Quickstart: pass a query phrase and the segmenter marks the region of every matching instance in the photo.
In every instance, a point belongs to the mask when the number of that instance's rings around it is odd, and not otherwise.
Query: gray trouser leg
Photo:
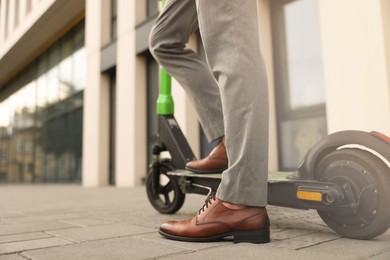
[[[210,67],[219,84],[221,94],[224,118],[226,140],[229,162],[229,168],[224,173],[217,195],[220,199],[239,204],[258,206],[267,205],[268,150],[268,91],[266,73],[262,55],[260,51],[256,0],[196,0],[198,13],[199,27]]]
[[[151,37],[151,48],[157,60],[166,68],[168,72],[178,80],[192,97],[201,122],[207,132],[212,136],[210,129],[222,130],[220,123],[224,125],[229,162],[229,168],[223,174],[222,180],[217,193],[217,197],[224,201],[251,206],[265,206],[267,202],[268,152],[268,91],[265,67],[259,45],[257,13],[257,0],[171,0],[158,20]],[[205,49],[209,67],[208,69],[193,52],[184,49],[184,45],[188,40],[189,35],[199,26]],[[212,82],[217,80],[221,97],[217,99],[218,91],[214,91],[215,86],[205,85],[204,82]],[[223,119],[219,118],[215,103],[222,100]],[[214,123],[212,118],[219,120]],[[218,133],[215,137],[224,134]]]
[[[182,85],[195,108],[200,122],[208,140],[212,141],[224,135],[224,127],[222,111],[221,99],[218,86],[216,81],[208,67],[198,55],[190,49],[185,46],[188,42],[190,37],[198,27],[198,24],[195,1],[193,0],[168,0],[167,5],[158,18],[151,32],[149,42],[151,52],[155,58],[167,71],[172,76]]]

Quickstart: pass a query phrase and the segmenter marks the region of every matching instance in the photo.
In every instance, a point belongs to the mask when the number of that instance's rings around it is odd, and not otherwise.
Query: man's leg
[[[269,228],[270,224],[265,206],[267,202],[267,177],[268,103],[266,77],[258,42],[256,0],[197,0],[199,25],[205,46],[207,57],[215,77],[218,81],[221,91],[227,142],[230,162],[229,169],[223,173],[222,181],[217,196],[210,196],[205,204],[193,218],[181,221],[169,221],[163,224],[159,230],[160,234],[167,238],[181,241],[194,242],[216,241],[232,235],[235,242],[266,243],[270,241]],[[184,66],[175,63],[171,66]],[[198,74],[200,77],[209,75]]]
[[[231,203],[252,206],[265,206],[267,201],[268,153],[268,92],[266,72],[259,44],[257,9],[257,0],[196,0],[199,26],[210,68],[218,82],[220,88],[223,110],[227,151],[229,159],[229,167],[223,174],[222,181],[217,193],[217,198]]]
[[[224,135],[224,128],[221,101],[218,85],[215,79],[207,66],[198,55],[186,47],[190,37],[198,27],[198,24],[195,0],[168,0],[166,6],[158,18],[154,27],[150,35],[150,48],[151,52],[155,58],[167,71],[172,76],[183,86],[187,93],[197,112],[198,118],[209,141],[214,140]]]

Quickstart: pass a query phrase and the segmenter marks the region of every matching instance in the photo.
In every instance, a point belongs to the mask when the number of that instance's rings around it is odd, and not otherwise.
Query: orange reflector
[[[297,191],[297,195],[296,195],[298,199],[305,200],[321,202],[322,200],[322,193],[318,192],[308,191],[304,191],[300,190],[302,191]]]

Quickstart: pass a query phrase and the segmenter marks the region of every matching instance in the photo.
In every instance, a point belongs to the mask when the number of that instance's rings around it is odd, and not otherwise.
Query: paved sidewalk
[[[264,245],[246,244],[247,243],[234,244],[230,241],[210,243],[189,243],[166,240],[157,233],[157,229],[161,223],[169,219],[181,219],[193,216],[204,202],[204,197],[197,195],[188,195],[183,208],[175,215],[163,215],[154,210],[147,200],[144,188],[127,189],[111,188],[84,188],[72,185],[25,185],[9,186],[0,186],[0,260],[37,259],[161,259],[299,259],[390,259],[390,231],[374,240],[368,241],[353,240],[340,237],[329,229],[321,220],[315,211],[303,211],[269,206],[269,212],[272,224],[271,236],[272,242]]]

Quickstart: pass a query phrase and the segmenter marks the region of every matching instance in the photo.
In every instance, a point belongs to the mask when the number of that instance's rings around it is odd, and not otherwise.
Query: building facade
[[[130,187],[142,184],[150,158],[150,148],[154,141],[157,128],[156,124],[155,103],[158,93],[158,65],[148,52],[148,35],[159,11],[159,0],[130,1],[126,0],[0,0],[0,183],[23,183],[76,182],[88,187],[110,185]],[[309,147],[327,134],[348,129],[369,131],[378,130],[390,136],[390,0],[258,0],[260,42],[267,66],[270,96],[270,136],[269,163],[270,169],[290,170],[295,168]],[[196,154],[200,156],[206,154],[209,148],[192,108],[180,86],[174,81],[173,90],[176,110],[175,115]],[[188,47],[196,50],[204,57],[200,36],[194,35]]]

